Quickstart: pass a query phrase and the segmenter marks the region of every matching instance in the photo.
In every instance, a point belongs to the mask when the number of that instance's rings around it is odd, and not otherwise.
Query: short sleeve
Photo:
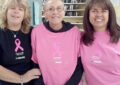
[[[31,36],[31,40],[32,52],[32,58],[31,58],[34,63],[38,64],[38,60],[36,54],[36,40],[35,29],[34,31],[35,27],[32,31]]]
[[[80,51],[80,45],[81,47],[80,43],[81,33],[80,35],[80,30],[78,28],[77,39],[77,57],[80,57],[81,56]]]

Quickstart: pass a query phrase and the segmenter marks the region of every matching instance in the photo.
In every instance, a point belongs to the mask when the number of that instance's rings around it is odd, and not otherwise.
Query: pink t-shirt
[[[94,35],[95,39],[92,45],[88,46],[86,46],[82,44],[81,47],[81,54],[83,66],[84,66],[85,74],[87,85],[120,85],[120,40],[117,44],[111,43],[110,42],[110,37],[108,32],[107,31],[105,32],[96,32]]]
[[[41,72],[42,72],[43,77],[45,85],[64,85],[67,80],[69,80],[69,79],[73,73],[77,64],[77,56],[78,58],[80,51],[79,53],[79,48],[80,42],[79,44],[80,38],[80,34],[79,30],[76,26],[69,30],[65,32],[56,33],[52,32],[51,33],[48,29],[47,30],[43,24],[40,25],[35,27],[32,32],[32,45],[33,51],[32,60],[37,64],[39,64]]]

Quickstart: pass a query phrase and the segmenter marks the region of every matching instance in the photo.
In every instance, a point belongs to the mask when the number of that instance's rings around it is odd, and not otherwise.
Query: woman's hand
[[[39,69],[36,68],[32,69],[26,72],[25,74],[21,75],[21,79],[22,77],[21,81],[22,80],[21,82],[26,83],[34,79],[38,79],[39,78],[41,74],[40,69]]]

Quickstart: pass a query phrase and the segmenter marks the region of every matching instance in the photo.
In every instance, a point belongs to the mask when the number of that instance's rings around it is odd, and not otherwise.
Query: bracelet
[[[23,78],[21,74],[20,77],[21,85],[23,85]]]

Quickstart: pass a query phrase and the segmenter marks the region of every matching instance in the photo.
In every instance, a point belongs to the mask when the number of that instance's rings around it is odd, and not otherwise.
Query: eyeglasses
[[[47,9],[47,11],[52,12],[54,12],[56,9],[57,12],[61,12],[65,9],[63,7],[59,7],[55,8],[51,7],[52,8]]]

